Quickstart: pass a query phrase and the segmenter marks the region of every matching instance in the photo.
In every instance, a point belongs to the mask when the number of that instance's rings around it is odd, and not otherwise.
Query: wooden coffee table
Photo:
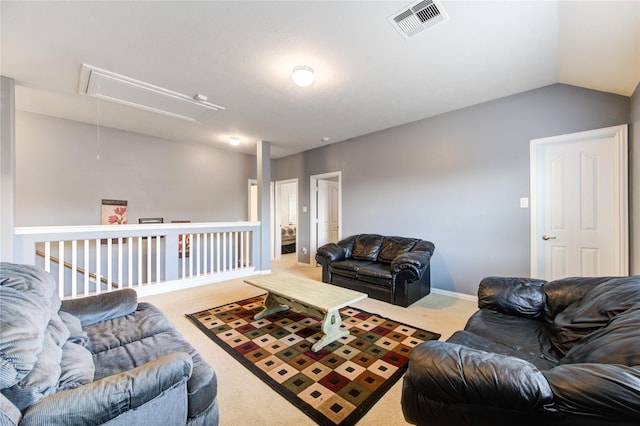
[[[255,315],[254,319],[260,319],[272,314],[293,308],[297,310],[322,319],[322,331],[324,335],[312,347],[313,352],[318,352],[324,347],[340,338],[349,335],[348,331],[340,329],[341,323],[340,309],[351,304],[367,298],[367,294],[320,282],[283,273],[278,273],[243,280],[248,284],[262,289],[268,292],[264,302],[264,307],[262,311]]]

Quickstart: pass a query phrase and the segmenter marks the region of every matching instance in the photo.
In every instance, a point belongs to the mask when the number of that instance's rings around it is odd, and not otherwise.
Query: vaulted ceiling
[[[75,1],[1,1],[0,73],[15,80],[17,109],[127,130],[185,143],[202,143],[253,154],[257,140],[269,140],[273,159],[547,85],[561,82],[630,97],[640,81],[640,1],[441,1],[440,6],[450,19],[406,40],[387,20],[413,2],[397,1],[137,1],[115,2]],[[225,110],[207,112],[197,124],[86,96],[78,92],[82,64],[87,64],[190,96],[200,93]],[[307,64],[316,71],[316,81],[306,89],[293,85],[289,77],[293,66]],[[230,136],[240,137],[241,145],[232,147],[227,143]]]

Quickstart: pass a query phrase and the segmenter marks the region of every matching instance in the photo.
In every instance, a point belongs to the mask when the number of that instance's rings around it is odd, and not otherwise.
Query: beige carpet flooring
[[[213,307],[262,294],[262,290],[253,287],[238,279],[165,294],[145,297],[139,300],[152,303],[161,309],[183,335],[215,370],[218,378],[218,395],[221,426],[241,426],[266,425],[270,426],[291,425],[302,426],[316,424],[312,420],[240,364],[201,332],[185,315]],[[437,294],[431,294],[407,308],[403,308],[372,299],[365,299],[354,306],[392,319],[442,334],[441,340],[445,340],[455,331],[463,328],[467,319],[477,309],[475,301]],[[357,424],[363,426],[406,425],[400,404],[402,381],[400,379]],[[280,260],[271,263],[271,272],[284,272],[320,280],[321,268],[296,264],[294,255],[286,255]]]

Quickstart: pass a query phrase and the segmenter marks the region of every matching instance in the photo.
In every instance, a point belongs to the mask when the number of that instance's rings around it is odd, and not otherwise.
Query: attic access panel
[[[197,123],[199,118],[204,114],[211,111],[224,110],[225,108],[206,101],[206,97],[200,95],[190,96],[156,86],[118,74],[85,64],[83,63],[79,85],[79,92],[82,94],[160,114]]]
[[[441,4],[436,0],[421,0],[404,8],[387,19],[400,34],[403,38],[408,39],[449,19]]]

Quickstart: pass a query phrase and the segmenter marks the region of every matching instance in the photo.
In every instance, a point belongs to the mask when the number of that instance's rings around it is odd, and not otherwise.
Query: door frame
[[[298,212],[299,200],[299,189],[298,178],[294,178],[275,182],[274,212],[272,221],[274,233],[272,240],[273,243],[274,259],[281,259],[282,255],[281,250],[281,234],[280,225],[281,227],[280,219],[282,206],[281,203],[281,193],[283,184],[290,184],[294,183],[296,187],[295,189],[296,197],[296,213]],[[298,239],[299,229],[299,218],[296,223],[296,258],[297,256]]]
[[[318,224],[317,197],[318,191],[317,184],[318,180],[324,180],[333,178],[337,178],[338,186],[338,239],[342,239],[342,174],[341,170],[336,172],[332,172],[310,176],[310,216],[309,220],[310,232],[310,240],[309,245],[310,259],[309,264],[316,265],[315,257],[317,250],[317,222]]]
[[[543,201],[537,199],[538,185],[538,155],[541,149],[551,144],[579,142],[586,139],[603,138],[613,138],[613,146],[617,178],[614,196],[618,203],[617,209],[618,213],[619,233],[617,237],[618,269],[623,274],[628,274],[629,268],[629,234],[628,183],[628,128],[627,124],[544,138],[530,140],[530,277],[544,278],[538,276],[540,260],[538,254],[541,232],[538,228],[538,207]]]

